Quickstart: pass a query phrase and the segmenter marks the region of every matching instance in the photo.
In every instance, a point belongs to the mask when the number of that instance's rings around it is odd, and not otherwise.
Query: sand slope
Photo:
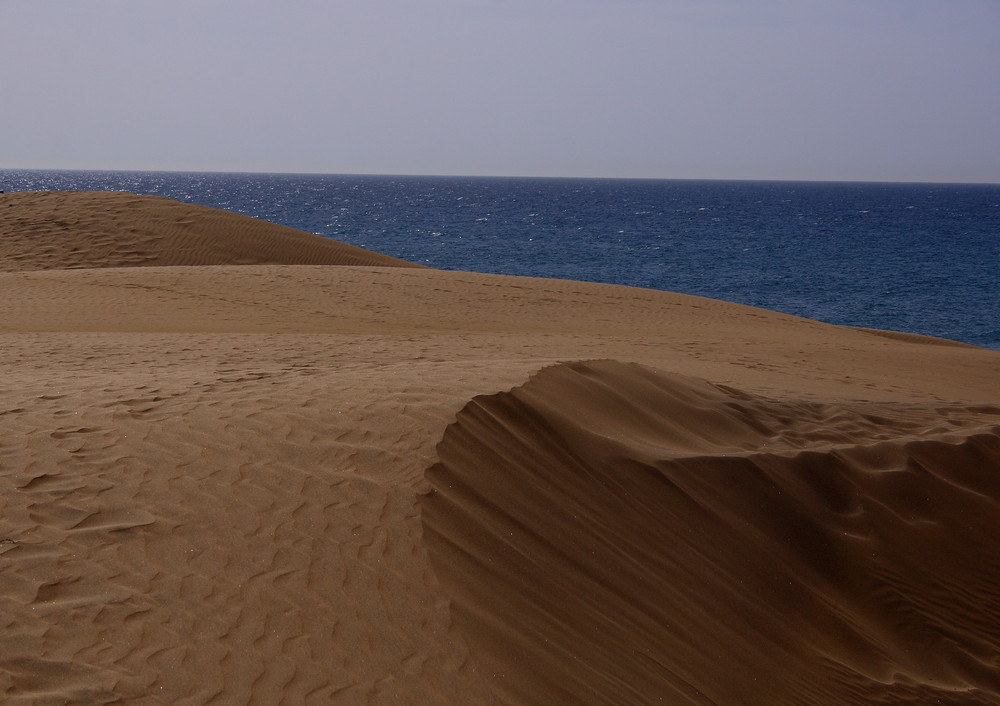
[[[20,236],[39,196],[11,194],[26,208],[6,206],[0,249],[19,254],[0,278],[0,692],[4,703],[288,704],[747,703],[994,703],[1000,700],[995,525],[1000,352],[845,328],[701,298],[622,287],[367,264],[324,267],[278,236],[247,248],[289,264],[212,265],[168,252],[185,241],[156,198],[131,197],[111,235],[144,223],[129,252],[157,252],[170,263],[78,269],[115,251],[80,231],[99,210],[77,194],[46,194],[49,211],[65,209],[64,225],[47,221],[45,234],[76,246],[47,248]],[[229,216],[206,214],[208,238],[226,242],[239,262],[242,234],[223,225]]]
[[[452,612],[497,691],[516,703],[868,704],[931,703],[993,704],[1000,700],[1000,524],[1000,406],[971,413],[966,408],[778,402],[635,365],[604,361],[548,367],[514,391],[478,398],[465,407],[443,438],[422,513],[433,564],[453,599]]]
[[[417,265],[301,231],[233,213],[153,196],[138,196],[123,192],[17,192],[0,195],[0,271],[76,268],[100,268],[169,265],[305,264],[411,266]]]

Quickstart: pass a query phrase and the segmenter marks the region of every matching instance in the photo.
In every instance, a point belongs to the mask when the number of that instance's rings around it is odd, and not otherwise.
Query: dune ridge
[[[992,704],[1000,701],[1000,535],[995,515],[1000,497],[1000,406],[976,410],[908,405],[851,405],[776,401],[614,360],[550,366],[509,392],[475,398],[461,411],[438,447],[439,462],[428,471],[433,488],[421,503],[431,560],[451,598],[454,617],[495,687],[512,703],[842,704],[905,703]]]
[[[972,344],[966,343],[943,338],[926,335],[858,327],[858,330],[874,335],[902,341],[926,344],[977,348]]]
[[[415,264],[283,226],[234,213],[154,196],[140,196],[124,192],[66,192],[17,192],[0,195],[0,271],[18,271],[75,268],[105,268],[180,265],[307,264],[421,267]]]
[[[998,561],[986,512],[995,512],[1000,352],[900,335],[882,335],[699,297],[610,285],[405,267],[325,240],[150,196],[55,194],[0,195],[0,691],[3,704],[422,704],[685,703],[988,703],[996,700]]]

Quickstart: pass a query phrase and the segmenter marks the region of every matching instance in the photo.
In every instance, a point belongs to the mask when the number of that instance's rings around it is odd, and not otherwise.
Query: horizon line
[[[186,170],[170,169],[104,168],[0,167],[0,172],[6,171],[131,173],[263,175],[286,176],[395,177],[434,178],[503,179],[599,180],[640,181],[709,181],[732,182],[813,183],[848,184],[901,184],[991,186],[1000,186],[1000,181],[960,181],[845,178],[793,178],[705,177],[591,176],[490,174],[446,174],[403,172],[398,173],[376,172],[268,171],[199,169]]]

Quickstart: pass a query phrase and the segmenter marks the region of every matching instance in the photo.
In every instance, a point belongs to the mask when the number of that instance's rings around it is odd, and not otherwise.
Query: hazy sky
[[[1000,182],[1000,0],[272,0],[0,0],[0,167],[423,174],[899,180]]]

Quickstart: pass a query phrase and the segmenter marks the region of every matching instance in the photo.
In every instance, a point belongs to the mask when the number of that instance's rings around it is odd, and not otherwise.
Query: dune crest
[[[155,196],[143,196],[122,192],[19,192],[0,195],[0,271],[183,265],[304,264],[422,267],[416,264],[276,224],[234,213]]]
[[[1000,527],[995,520],[1000,494],[1000,407],[800,402],[772,400],[634,364],[600,361],[550,366],[510,392],[477,397],[463,409],[438,446],[439,462],[427,471],[433,489],[421,501],[430,559],[452,601],[451,612],[482,672],[510,703],[705,704],[996,704],[1000,699]]]

